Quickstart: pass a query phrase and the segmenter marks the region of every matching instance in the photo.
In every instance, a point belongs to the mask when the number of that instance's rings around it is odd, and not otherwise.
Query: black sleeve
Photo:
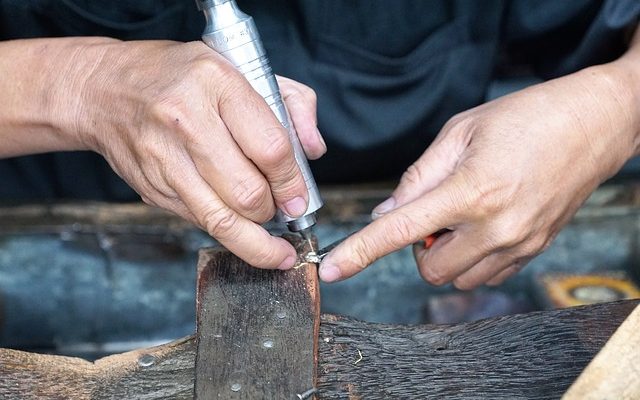
[[[602,1],[582,0],[565,1],[547,0],[532,1],[528,0],[514,0],[507,11],[504,28],[504,41],[509,60],[515,64],[529,64],[538,76],[545,79],[561,76],[589,66],[609,62],[620,56],[628,46],[630,34],[637,25],[640,14],[640,0],[606,0]]]

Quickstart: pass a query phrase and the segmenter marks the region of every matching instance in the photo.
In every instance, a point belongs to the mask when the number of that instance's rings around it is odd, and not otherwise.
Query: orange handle
[[[448,229],[443,229],[441,230],[428,236],[424,239],[424,248],[426,249],[430,249],[438,238],[445,233],[450,232],[450,230]]]

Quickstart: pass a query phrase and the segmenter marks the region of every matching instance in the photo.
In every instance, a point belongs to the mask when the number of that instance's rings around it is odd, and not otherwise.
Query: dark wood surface
[[[297,268],[285,272],[253,268],[225,250],[208,249],[201,251],[198,267],[198,280],[196,310],[197,320],[197,353],[196,360],[195,397],[200,400],[219,399],[299,399],[297,395],[307,391],[315,386],[318,329],[320,314],[320,302],[318,288],[317,267],[313,264],[304,264]],[[300,255],[310,251],[309,245],[299,239],[289,237]]]
[[[638,303],[635,299],[628,301],[508,316],[452,326],[396,326],[373,324],[326,315],[322,320],[320,341],[319,386],[320,399],[556,399],[562,395]],[[355,364],[362,354],[362,360]]]
[[[343,317],[325,315],[321,317],[317,385],[319,399],[558,399],[638,303],[636,299],[619,302],[510,316],[451,326],[396,326],[367,323]],[[94,363],[67,357],[42,355],[5,349],[0,350],[0,399],[188,399],[193,397],[196,346],[193,336],[166,345],[108,357]]]

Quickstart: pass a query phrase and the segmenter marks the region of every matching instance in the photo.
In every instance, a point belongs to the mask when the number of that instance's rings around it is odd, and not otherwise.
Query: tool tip
[[[303,229],[298,232],[304,240],[310,240],[312,237],[312,231],[311,227],[310,227]]]
[[[309,244],[311,251],[314,251],[312,238],[313,236],[312,228],[308,226],[308,228],[303,229],[298,232],[303,239],[304,240]]]

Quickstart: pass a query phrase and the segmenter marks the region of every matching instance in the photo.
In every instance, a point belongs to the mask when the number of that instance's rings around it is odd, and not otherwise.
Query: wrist
[[[115,43],[120,43],[119,40],[107,38],[70,38],[67,43],[62,43],[51,56],[56,68],[49,69],[49,78],[51,82],[51,98],[54,100],[49,108],[49,117],[55,124],[57,130],[74,146],[74,150],[97,150],[94,137],[96,126],[95,120],[97,116],[94,111],[99,109],[95,94],[96,89],[94,83],[96,76],[101,65],[108,56],[108,49]]]
[[[82,101],[82,92],[87,75],[82,73],[82,69],[90,65],[83,53],[90,44],[109,39],[90,38],[66,38],[64,39],[31,39],[0,42],[0,102],[4,105],[0,109],[0,141],[4,144],[0,148],[0,157],[7,157],[55,151],[81,150],[88,149],[77,130]]]
[[[629,158],[640,155],[640,43],[638,43],[621,58],[611,63],[594,68],[601,68],[607,75],[616,94],[618,105],[625,117],[624,119],[627,123],[627,128],[631,138],[630,146],[631,154]]]
[[[590,67],[575,74],[583,77],[582,84],[588,85],[587,98],[592,98],[594,107],[585,107],[585,112],[600,116],[599,120],[601,123],[586,128],[592,128],[597,135],[607,136],[611,138],[604,141],[610,146],[609,152],[613,157],[609,170],[605,172],[607,178],[616,173],[626,161],[640,153],[640,78],[637,66],[622,59],[611,63]]]

